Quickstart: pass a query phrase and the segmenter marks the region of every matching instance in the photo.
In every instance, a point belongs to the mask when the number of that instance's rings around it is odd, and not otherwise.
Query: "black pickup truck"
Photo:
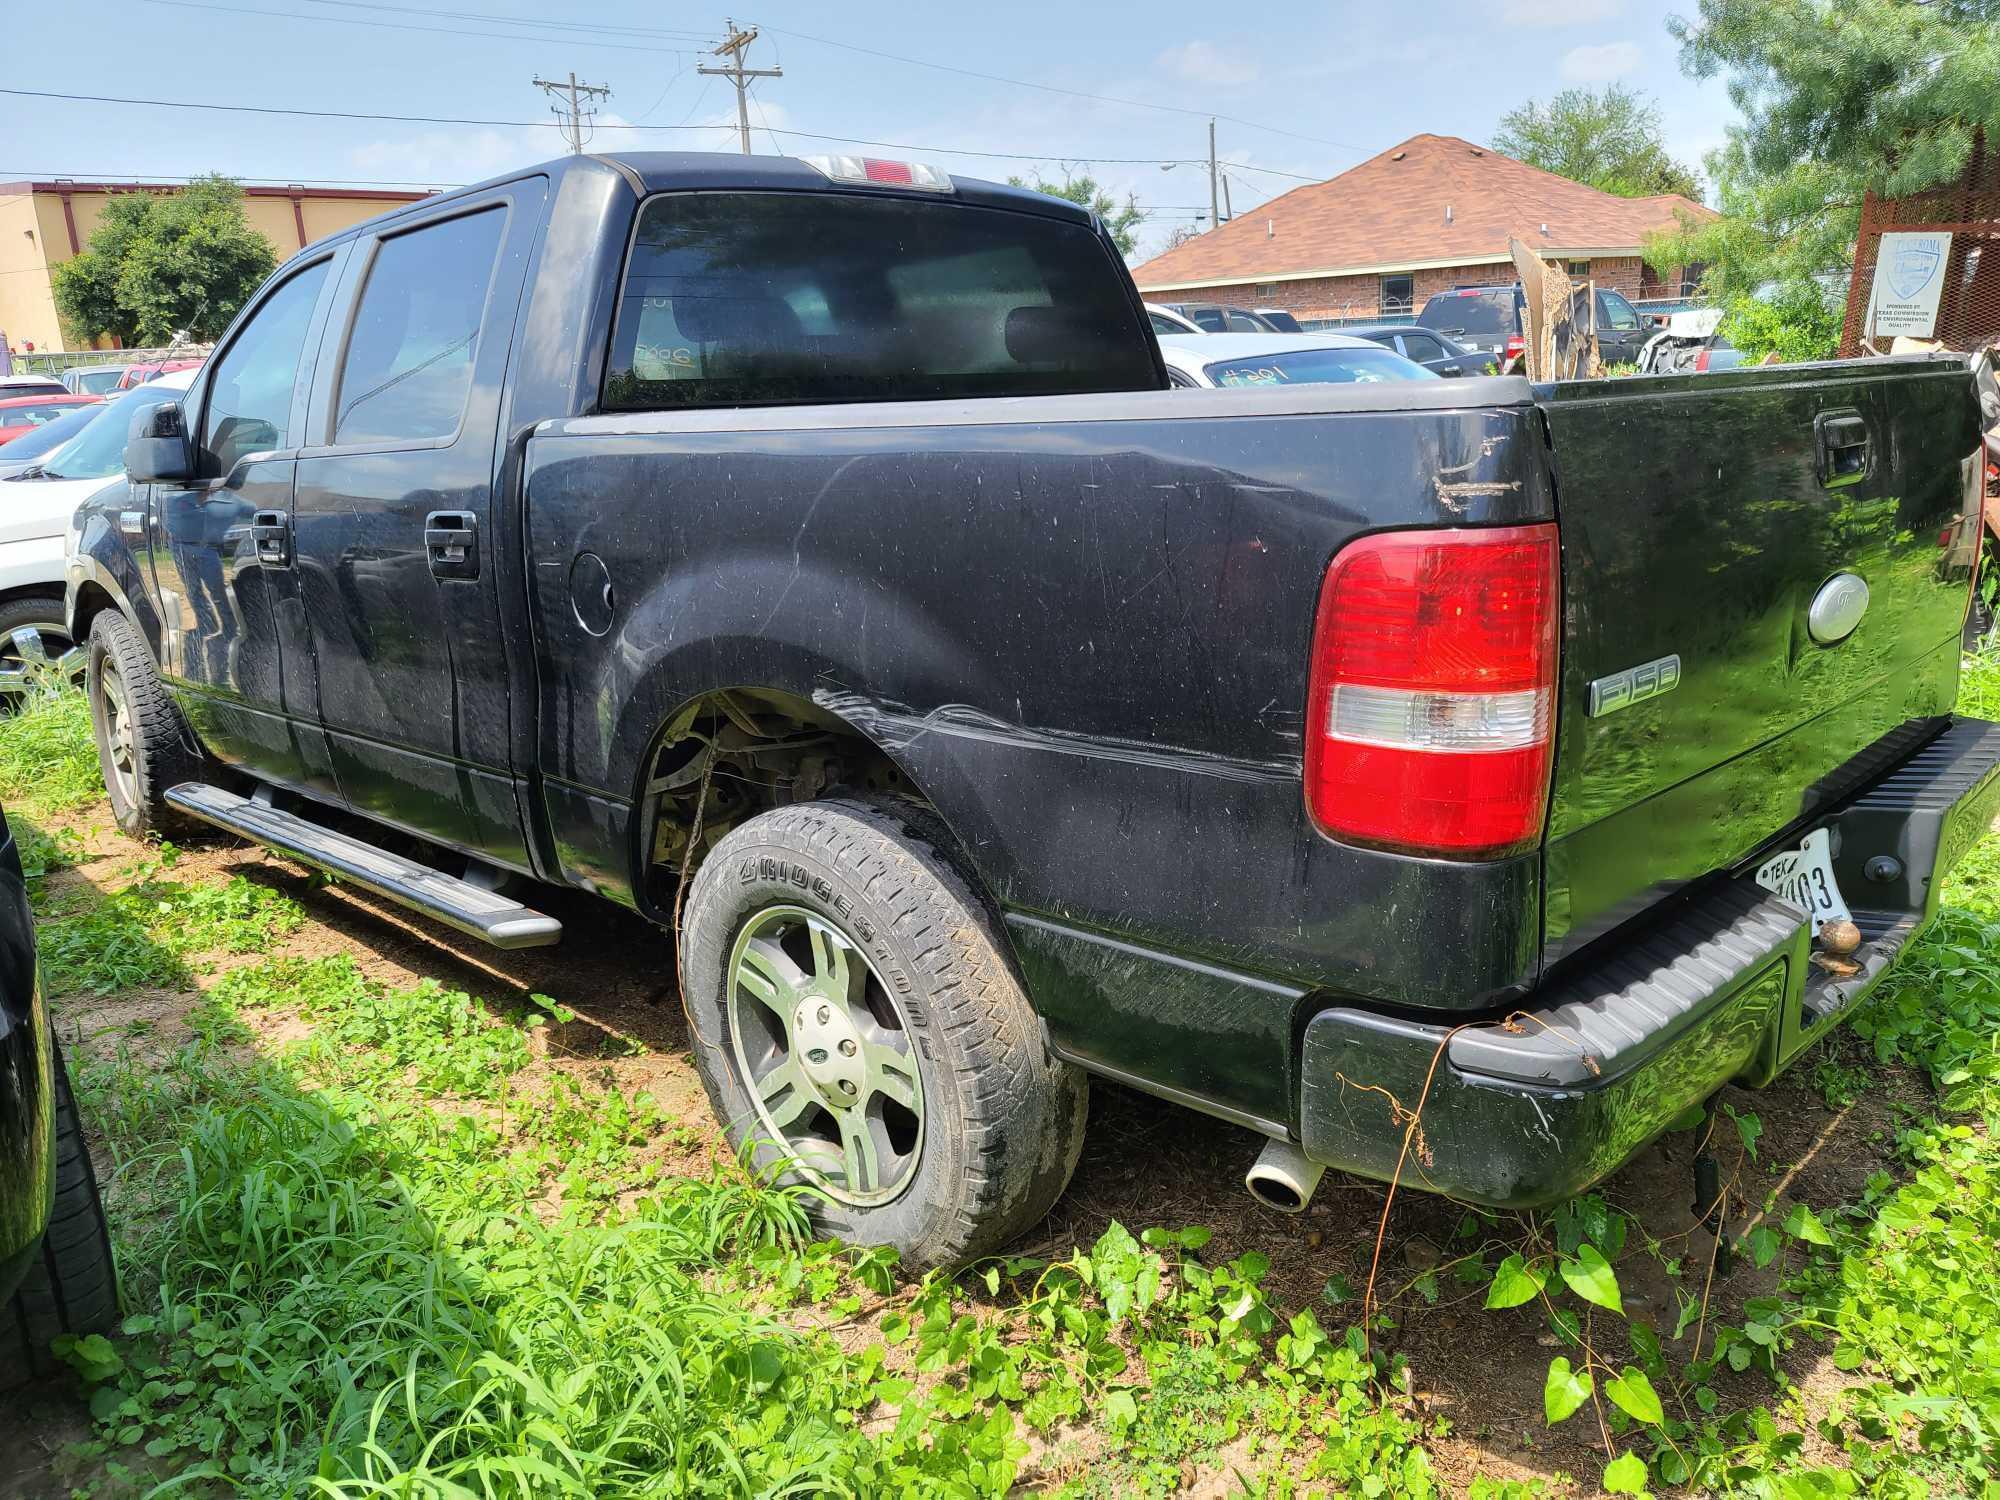
[[[1517,378],[1173,393],[1116,248],[1087,212],[1033,194],[876,159],[581,156],[404,208],[303,250],[252,300],[185,397],[134,425],[125,487],[78,512],[67,587],[113,808],[135,834],[201,820],[277,848],[502,947],[558,941],[534,883],[583,887],[675,928],[697,1063],[734,1142],[814,1185],[826,1227],[937,1264],[986,1250],[1043,1215],[1073,1169],[1094,1073],[1262,1132],[1258,1191],[1296,1208],[1329,1164],[1498,1205],[1542,1205],[1586,1188],[1726,1083],[1768,1080],[1858,1000],[1934,912],[1939,878],[2000,806],[2000,729],[1952,717],[1978,489],[1976,408],[1962,363],[1922,358],[1538,387]],[[1815,934],[1851,914],[1861,946],[1843,958]]]

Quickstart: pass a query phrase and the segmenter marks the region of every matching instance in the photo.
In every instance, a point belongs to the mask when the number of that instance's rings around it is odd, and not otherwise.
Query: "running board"
[[[551,945],[561,940],[560,920],[533,910],[512,899],[268,805],[209,784],[188,781],[167,790],[166,802],[184,813],[319,868],[499,948],[512,949]]]

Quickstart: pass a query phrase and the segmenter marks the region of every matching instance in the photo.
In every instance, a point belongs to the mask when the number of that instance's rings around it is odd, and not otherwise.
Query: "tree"
[[[1537,167],[1620,196],[1632,197],[1677,193],[1697,199],[1701,186],[1695,173],[1669,156],[1664,147],[1659,107],[1640,93],[1612,82],[1599,91],[1575,87],[1556,94],[1545,106],[1533,99],[1504,115],[1492,145],[1498,150]]]
[[[109,334],[132,346],[162,344],[182,330],[198,341],[216,338],[276,264],[273,248],[246,220],[239,185],[222,176],[206,176],[171,194],[129,193],[112,197],[85,250],[53,271],[55,303],[69,329],[87,338]]]
[[[1049,183],[1037,172],[1032,182],[1017,176],[1008,178],[1011,186],[1030,188],[1035,191],[1062,198],[1090,210],[1100,218],[1122,254],[1129,255],[1136,249],[1138,228],[1143,224],[1145,214],[1137,202],[1136,195],[1128,193],[1121,205],[1108,190],[1102,189],[1092,176],[1072,177],[1066,173],[1061,184]]]
[[[1724,305],[1743,332],[1772,318],[1747,306],[1753,301],[1799,314],[1816,346],[1825,343],[1821,304],[1852,267],[1861,203],[1866,190],[1901,197],[1951,182],[1964,171],[1980,136],[2000,144],[2000,0],[1698,0],[1698,19],[1670,18],[1684,72],[1697,79],[1727,74],[1729,94],[1744,118],[1705,163],[1716,185],[1722,220],[1655,238],[1645,252],[1651,264],[1705,262],[1704,293]]]

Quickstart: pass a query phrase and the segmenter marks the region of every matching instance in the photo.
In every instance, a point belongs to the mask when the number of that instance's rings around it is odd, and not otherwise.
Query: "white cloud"
[[[1623,0],[1506,0],[1501,14],[1505,24],[1527,27],[1553,27],[1601,21],[1619,13]]]
[[[1637,43],[1622,41],[1597,45],[1578,46],[1565,53],[1560,61],[1560,73],[1565,80],[1582,83],[1605,83],[1619,78],[1636,70],[1642,61],[1642,52]]]
[[[1162,52],[1155,61],[1160,68],[1186,81],[1214,86],[1237,86],[1254,82],[1259,75],[1255,59],[1234,55],[1208,41],[1194,40]]]

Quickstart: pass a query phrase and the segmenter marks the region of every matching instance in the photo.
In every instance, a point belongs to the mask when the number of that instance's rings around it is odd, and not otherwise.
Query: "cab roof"
[[[571,172],[615,173],[641,198],[658,192],[704,190],[835,192],[927,200],[1030,212],[1087,226],[1094,219],[1089,210],[1063,199],[1019,187],[946,173],[954,189],[950,195],[887,184],[834,181],[801,158],[710,152],[617,152],[566,156],[546,161],[406,205],[348,227],[306,248],[315,248],[374,231],[375,226],[434,211],[438,205],[474,196],[497,185],[543,175],[554,185]],[[880,159],[912,160],[884,151]]]

